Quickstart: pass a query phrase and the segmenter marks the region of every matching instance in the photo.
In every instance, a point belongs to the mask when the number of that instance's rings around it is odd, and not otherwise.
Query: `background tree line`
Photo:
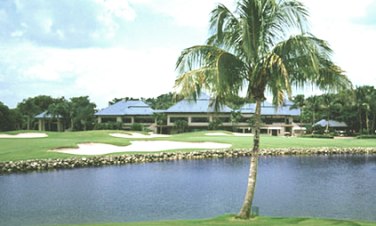
[[[301,122],[309,128],[315,123],[322,119],[333,120],[345,122],[348,126],[348,133],[353,134],[375,134],[376,126],[376,89],[372,86],[361,86],[354,89],[343,90],[336,94],[325,94],[306,97],[303,95],[298,95],[293,98],[294,105],[293,108],[300,108],[302,113],[300,118]],[[25,129],[37,129],[37,124],[36,115],[46,111],[53,117],[62,121],[65,130],[89,130],[94,128],[95,124],[95,120],[96,104],[91,102],[88,96],[75,97],[68,99],[62,98],[54,98],[44,95],[28,98],[19,103],[15,109],[10,109],[0,101],[0,131],[7,131]],[[171,92],[154,98],[135,98],[131,97],[119,98],[115,98],[108,104],[113,104],[121,100],[143,100],[154,109],[167,109],[183,98],[181,96],[177,96]],[[246,102],[243,98],[229,98],[227,105],[234,109],[238,109]],[[166,119],[159,114],[156,116],[158,123],[162,125]],[[234,119],[234,124],[238,121]]]
[[[0,102],[0,130],[2,131],[21,130],[19,129],[33,130],[38,129],[37,121],[35,116],[43,112],[45,112],[50,115],[53,119],[61,120],[64,130],[86,130],[94,128],[95,118],[94,116],[96,104],[91,102],[90,101],[88,96],[74,97],[68,100],[63,97],[59,98],[52,98],[51,96],[41,95],[34,97],[28,98],[19,103],[15,109],[9,109],[7,106]]]
[[[335,94],[325,94],[313,96],[305,98],[304,95],[296,95],[293,100],[294,104],[293,108],[301,108],[301,122],[309,127],[321,119],[332,120],[344,122],[348,125],[348,134],[375,134],[376,126],[376,89],[372,86],[361,86],[354,89],[343,90]]]

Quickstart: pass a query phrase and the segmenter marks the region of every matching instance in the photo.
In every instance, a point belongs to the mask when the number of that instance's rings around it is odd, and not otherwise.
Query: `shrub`
[[[213,121],[209,122],[208,129],[209,130],[218,130],[222,125],[222,121],[218,119],[214,119]]]
[[[123,128],[123,124],[120,122],[109,122],[107,123],[99,123],[95,124],[94,129],[97,130],[122,130]]]
[[[139,123],[133,123],[131,127],[131,130],[134,131],[143,131],[143,125]]]
[[[376,139],[376,135],[360,135],[356,137],[358,138],[356,139]]]
[[[185,120],[178,120],[174,122],[176,128],[178,133],[182,133],[186,131],[188,127],[188,122]]]
[[[306,135],[302,135],[298,137],[307,138],[319,138],[328,139],[332,139],[335,137],[331,135],[321,134],[304,134]]]

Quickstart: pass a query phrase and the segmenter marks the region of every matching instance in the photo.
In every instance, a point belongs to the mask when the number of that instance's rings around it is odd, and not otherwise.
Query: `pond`
[[[141,221],[168,219],[208,218],[227,213],[237,213],[242,203],[246,188],[249,158],[234,158],[228,159],[177,161],[96,168],[90,168],[39,173],[4,175],[0,176],[0,225],[42,225],[79,223]],[[259,207],[261,215],[274,216],[305,216],[325,218],[340,218],[376,221],[376,155],[349,155],[345,156],[276,157],[260,157],[259,171],[254,204]]]

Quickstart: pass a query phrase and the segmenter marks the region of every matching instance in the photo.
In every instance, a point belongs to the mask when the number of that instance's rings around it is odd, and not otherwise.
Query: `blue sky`
[[[87,95],[101,108],[106,106],[108,101],[116,97],[154,97],[173,90],[174,81],[177,75],[174,69],[176,60],[181,50],[190,46],[204,43],[208,33],[207,25],[210,12],[218,2],[223,3],[234,10],[235,1],[231,0],[63,0],[56,1],[46,0],[2,0],[0,4],[0,101],[11,107],[26,98],[38,95],[64,96],[68,98],[76,96]],[[376,1],[372,0],[342,1],[338,0],[303,0],[310,12],[310,21],[312,33],[329,42],[334,50],[333,60],[342,67],[355,85],[376,85],[376,77],[373,73],[376,33]],[[316,93],[311,88],[308,93]]]

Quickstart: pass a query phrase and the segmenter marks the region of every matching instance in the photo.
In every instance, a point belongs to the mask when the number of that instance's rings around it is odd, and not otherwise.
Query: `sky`
[[[182,49],[199,44],[204,44],[208,34],[209,13],[218,3],[222,3],[235,11],[236,1],[232,0],[60,0],[56,1],[46,0],[0,0],[0,101],[12,109],[24,99],[40,95],[49,95],[53,97],[66,97],[89,96],[91,101],[96,103],[98,108],[106,107],[109,101],[114,98],[131,97],[155,97],[172,91],[177,73],[174,66]],[[354,0],[350,1],[336,0],[302,0],[309,10],[310,31],[316,36],[329,42],[334,52],[332,60],[345,70],[347,75],[355,86],[368,85],[376,86],[376,75],[374,71],[376,47],[376,0]],[[310,89],[294,93],[310,94],[318,91]]]

